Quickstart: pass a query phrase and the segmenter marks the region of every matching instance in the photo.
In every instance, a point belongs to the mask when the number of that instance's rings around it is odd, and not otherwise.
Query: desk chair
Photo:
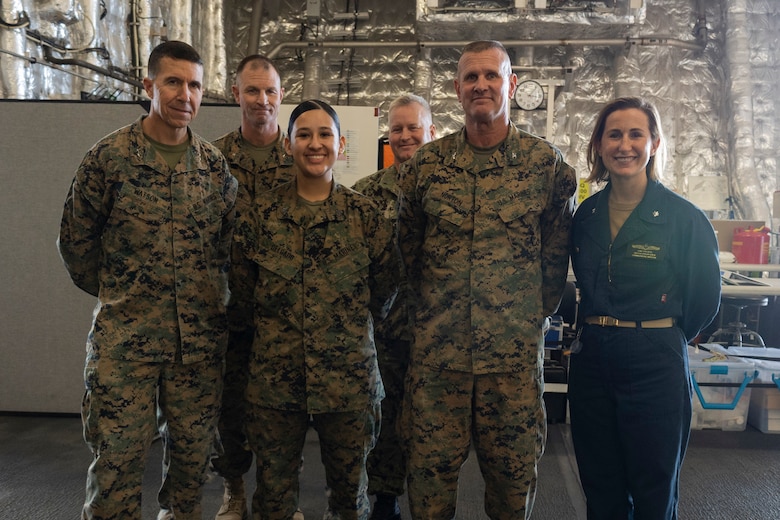
[[[742,311],[750,307],[756,307],[757,316],[755,320],[755,327],[758,328],[758,313],[761,307],[768,306],[768,297],[764,296],[734,295],[724,295],[720,298],[722,304],[719,327],[709,338],[708,343],[717,343],[726,346],[733,346],[766,347],[763,339],[758,332],[747,328],[747,324],[742,321]],[[735,320],[724,326],[723,310],[725,306],[733,307],[736,311]]]

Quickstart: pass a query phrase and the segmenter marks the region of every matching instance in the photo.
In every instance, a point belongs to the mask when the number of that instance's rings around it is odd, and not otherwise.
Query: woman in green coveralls
[[[658,111],[644,99],[618,98],[601,109],[586,153],[592,169],[587,181],[606,182],[605,188],[584,201],[575,214],[572,235],[572,263],[581,295],[579,311],[585,322],[570,359],[569,395],[572,437],[590,520],[677,520],[680,470],[688,442],[691,417],[691,392],[686,343],[693,340],[718,312],[720,296],[720,276],[717,241],[712,226],[702,211],[661,184],[664,144]]]

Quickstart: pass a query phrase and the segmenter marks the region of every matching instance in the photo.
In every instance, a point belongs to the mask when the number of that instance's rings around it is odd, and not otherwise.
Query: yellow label
[[[591,193],[591,187],[590,183],[584,179],[579,179],[578,183],[577,204],[582,203],[585,199],[589,197]]]

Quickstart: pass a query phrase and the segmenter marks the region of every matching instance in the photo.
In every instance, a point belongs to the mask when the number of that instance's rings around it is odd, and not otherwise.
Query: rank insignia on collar
[[[653,216],[654,217],[659,217],[660,213],[658,210],[656,210],[652,212]]]

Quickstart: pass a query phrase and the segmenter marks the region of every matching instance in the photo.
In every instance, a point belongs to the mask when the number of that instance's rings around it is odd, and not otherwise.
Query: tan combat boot
[[[215,520],[249,520],[243,479],[239,477],[231,479],[224,479],[224,489],[223,502],[215,517]]]

